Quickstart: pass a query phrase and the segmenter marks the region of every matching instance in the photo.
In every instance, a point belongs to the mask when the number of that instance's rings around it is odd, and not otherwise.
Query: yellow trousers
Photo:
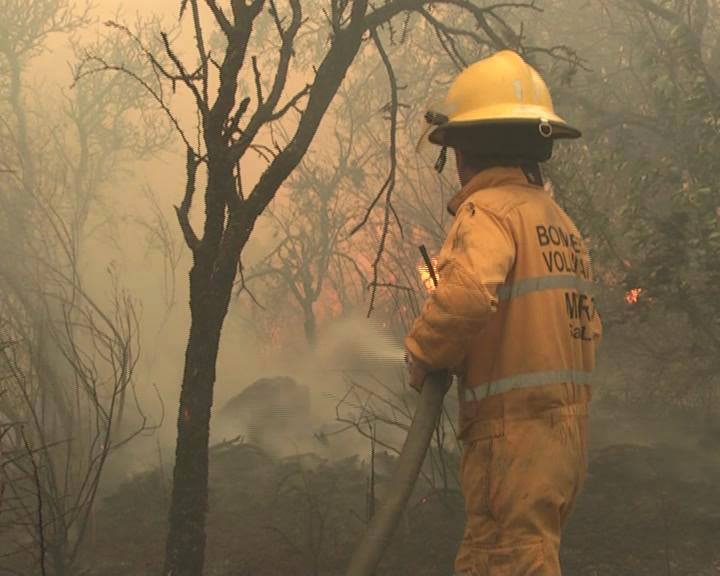
[[[503,401],[507,409],[502,417],[484,420],[464,447],[461,463],[461,483],[465,499],[466,524],[464,535],[455,563],[455,573],[460,576],[560,576],[559,549],[562,531],[584,482],[587,468],[587,394],[579,394],[563,385],[554,387],[559,397],[541,412],[529,413],[521,407],[530,405],[527,393],[518,393]]]

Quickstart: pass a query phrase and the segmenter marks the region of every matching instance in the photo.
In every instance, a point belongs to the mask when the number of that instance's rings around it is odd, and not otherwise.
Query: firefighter
[[[432,292],[406,338],[411,385],[420,391],[428,373],[444,369],[457,376],[462,451],[460,481],[465,501],[466,525],[455,563],[455,574],[465,576],[560,576],[559,549],[562,530],[585,479],[587,467],[587,415],[596,350],[601,339],[601,323],[595,306],[594,287],[587,246],[571,219],[555,201],[538,165],[550,159],[555,138],[578,138],[582,134],[555,114],[548,88],[536,70],[514,52],[505,50],[472,64],[457,77],[440,109],[428,112],[429,141],[442,147],[436,169],[442,170],[448,147],[454,150],[461,189],[446,206],[455,218],[437,260],[438,287]]]

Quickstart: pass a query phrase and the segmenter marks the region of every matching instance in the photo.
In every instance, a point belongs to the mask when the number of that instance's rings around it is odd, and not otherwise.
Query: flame
[[[625,301],[629,304],[635,304],[638,302],[639,296],[645,291],[641,288],[634,288],[625,293]]]
[[[432,293],[436,287],[433,281],[432,276],[427,266],[423,263],[417,266],[418,272],[427,292]],[[439,276],[437,272],[437,265],[438,267],[437,258],[431,258],[432,265],[436,272],[436,277],[439,283]]]

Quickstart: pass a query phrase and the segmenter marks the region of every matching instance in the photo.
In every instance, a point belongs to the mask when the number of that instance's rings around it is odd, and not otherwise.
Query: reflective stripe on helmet
[[[591,372],[568,369],[569,370],[535,372],[527,373],[500,379],[476,387],[464,389],[462,401],[467,402],[474,402],[490,396],[507,392],[516,389],[522,389],[537,386],[567,382],[580,385],[591,385]]]
[[[517,281],[512,284],[505,284],[498,287],[497,292],[497,296],[499,300],[509,300],[532,292],[553,289],[573,289],[586,294],[593,295],[596,290],[596,285],[592,282],[572,274],[565,274],[563,275],[555,274],[546,276],[527,278]]]

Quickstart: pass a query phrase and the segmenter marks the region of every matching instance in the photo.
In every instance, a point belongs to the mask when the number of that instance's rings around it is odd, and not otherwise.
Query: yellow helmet
[[[532,128],[533,137],[539,136],[543,139],[552,140],[560,138],[578,138],[582,134],[555,113],[549,91],[541,76],[514,51],[504,50],[473,64],[460,73],[451,86],[444,102],[435,110],[428,111],[425,117],[431,128],[428,138],[432,143],[444,146],[456,146],[451,135],[469,132],[464,128],[507,128],[512,125]]]

